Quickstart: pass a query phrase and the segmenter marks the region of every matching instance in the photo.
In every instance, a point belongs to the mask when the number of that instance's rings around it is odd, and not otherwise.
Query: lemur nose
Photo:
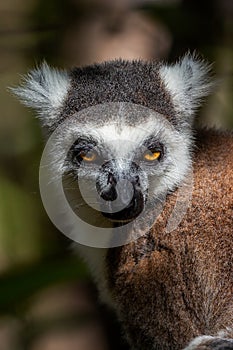
[[[106,201],[113,201],[117,199],[117,194],[116,187],[117,181],[113,174],[110,172],[109,171],[108,177],[107,184],[100,192],[100,196]]]
[[[116,167],[115,160],[111,160],[106,162],[102,165],[100,174],[96,182],[97,191],[102,199],[113,202],[117,199],[123,203],[128,202],[129,196],[133,196],[139,189],[140,192],[140,181],[138,173],[137,175],[138,167],[135,163],[132,163],[130,169],[124,172],[122,170],[118,173],[115,169]]]
[[[109,172],[108,177],[107,185],[108,184],[112,185],[116,185],[117,182],[115,177],[114,177],[113,173]]]
[[[132,179],[131,183],[134,185],[139,186],[140,186],[140,180],[138,175],[135,175]]]
[[[140,184],[140,177],[138,173],[140,170],[138,166],[133,161],[129,168],[125,171],[118,167],[116,162],[114,160],[106,162],[102,165],[99,176],[97,179],[96,184],[97,191],[100,196],[106,203],[101,204],[102,215],[113,221],[131,220],[140,214],[144,207],[144,198]]]
[[[133,186],[137,185],[135,186],[140,186],[140,182],[139,177],[138,175],[133,175],[135,176],[130,175],[132,176],[122,176],[122,179],[127,179]],[[107,184],[109,185],[116,186],[116,185],[119,180],[119,179],[116,178],[112,172],[109,172],[108,177],[108,179]]]

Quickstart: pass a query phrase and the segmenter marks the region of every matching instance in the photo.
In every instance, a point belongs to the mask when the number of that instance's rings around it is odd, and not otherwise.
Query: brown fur
[[[120,318],[125,326],[126,332],[132,347],[141,350],[145,349],[174,350],[183,349],[195,337],[201,335],[215,335],[229,327],[227,336],[233,338],[233,223],[232,219],[233,207],[233,138],[228,135],[210,131],[203,131],[198,135],[197,145],[194,155],[194,184],[192,204],[178,228],[169,234],[164,231],[167,219],[174,206],[176,197],[175,193],[169,196],[162,214],[147,235],[125,246],[109,250],[107,257],[108,271],[108,283]]]

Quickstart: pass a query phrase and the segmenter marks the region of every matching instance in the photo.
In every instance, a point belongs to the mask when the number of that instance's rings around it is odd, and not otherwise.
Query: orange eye
[[[88,162],[92,162],[96,160],[97,156],[97,155],[94,151],[90,151],[87,153],[80,154],[81,157],[83,161]]]
[[[148,151],[144,154],[144,159],[148,161],[154,161],[158,159],[159,159],[160,155],[161,157],[161,152],[157,151],[154,152]]]

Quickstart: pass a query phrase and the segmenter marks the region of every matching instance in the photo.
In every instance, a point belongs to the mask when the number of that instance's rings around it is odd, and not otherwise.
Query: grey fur
[[[52,68],[50,68],[46,62],[43,62],[40,67],[35,68],[25,76],[23,78],[23,82],[22,86],[15,88],[10,89],[26,106],[31,107],[35,109],[41,121],[42,125],[47,127],[51,127],[57,122],[60,112],[62,106],[70,84],[68,74],[66,71],[63,71]]]

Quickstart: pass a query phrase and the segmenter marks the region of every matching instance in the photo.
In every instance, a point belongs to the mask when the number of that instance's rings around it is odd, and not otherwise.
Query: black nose
[[[129,221],[136,217],[140,214],[144,207],[144,200],[142,192],[140,186],[140,180],[138,174],[138,166],[133,163],[127,173],[122,172],[119,176],[114,170],[114,163],[107,162],[102,166],[102,170],[98,179],[96,183],[96,187],[98,192],[101,197],[107,203],[102,203],[102,214],[109,219],[113,221]],[[106,211],[106,204],[108,209]]]
[[[101,197],[106,201],[113,201],[117,199],[117,195],[116,186],[117,182],[115,177],[114,176],[111,172],[109,172],[107,180],[107,184],[102,190],[98,191]],[[97,191],[98,189],[98,182],[97,184]]]
[[[118,196],[117,193],[116,186],[119,180],[116,177],[112,172],[109,172],[108,175],[107,181],[107,185],[101,190],[99,190],[99,186],[97,181],[97,189],[101,197],[106,201],[112,201],[116,200]],[[135,175],[135,176],[129,177],[129,181],[127,177],[125,178],[132,184],[133,188],[140,187],[139,175]]]
[[[133,196],[129,204],[124,207],[120,210],[119,211],[115,211],[116,209],[113,204],[113,207],[112,205],[113,212],[102,212],[103,216],[104,216],[114,222],[129,222],[136,218],[142,211],[144,207],[144,200],[142,192],[139,190],[134,190]]]

